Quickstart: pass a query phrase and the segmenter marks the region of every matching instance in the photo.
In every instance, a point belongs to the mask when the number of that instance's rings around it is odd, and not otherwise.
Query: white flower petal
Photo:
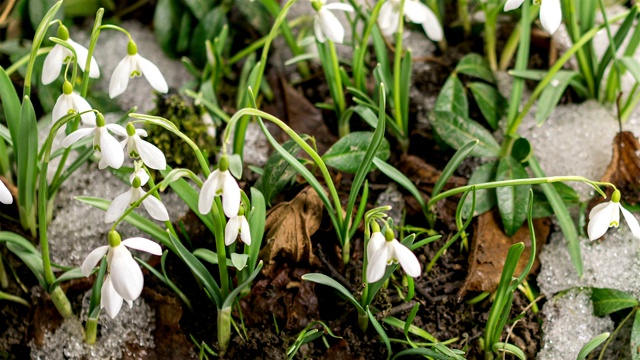
[[[81,266],[81,271],[84,276],[87,277],[89,276],[95,267],[107,252],[109,250],[109,246],[105,245],[106,246],[101,246],[93,250],[89,254],[83,262]]]
[[[334,3],[323,5],[322,8],[329,10],[343,11],[348,12],[354,12],[354,8],[349,4],[338,2],[334,2]]]
[[[134,179],[136,176],[139,178],[141,186],[143,186],[147,183],[150,178],[148,174],[145,170],[141,168],[131,174],[129,179],[131,184],[132,184]]]
[[[112,74],[110,81],[109,88],[109,95],[112,99],[125,91],[127,87],[129,81],[131,70],[131,56],[127,56],[121,60],[117,66]]]
[[[543,0],[540,9],[540,20],[544,29],[551,34],[555,33],[562,21],[562,12],[561,7],[560,0]]]
[[[140,157],[145,164],[150,168],[158,170],[166,170],[166,159],[164,153],[158,148],[154,145],[142,139],[138,136],[134,134],[134,141],[136,145],[137,151]]]
[[[342,25],[335,15],[331,12],[322,7],[318,12],[319,16],[319,23],[323,33],[327,38],[335,43],[342,44],[344,40],[344,29]]]
[[[12,204],[13,202],[13,197],[12,195],[5,184],[1,181],[0,182],[0,202],[4,204]]]
[[[51,83],[56,80],[60,73],[64,58],[67,51],[62,45],[56,44],[47,55],[44,61],[41,79],[43,84],[47,85]]]
[[[228,220],[228,221],[225,228],[225,245],[229,246],[230,245],[235,242],[238,236],[239,230],[239,220],[237,215],[232,217]]]
[[[131,202],[132,197],[133,193],[133,188],[124,193],[116,197],[111,203],[105,214],[105,223],[111,223],[116,221],[124,212],[127,208]]]
[[[99,170],[103,170],[110,166],[108,165],[103,157],[101,157],[98,166]]]
[[[52,111],[52,122],[56,123],[55,122],[64,116],[68,114],[69,108],[70,107],[69,96],[62,93],[57,99]]]
[[[371,261],[367,264],[366,275],[366,282],[371,283],[378,281],[384,276],[386,269],[388,258],[389,246],[383,246],[371,256]]]
[[[119,136],[126,137],[127,135],[126,129],[120,125],[119,124],[115,124],[111,123],[113,124],[107,124],[105,125],[108,130],[115,134]]]
[[[421,267],[419,262],[417,258],[413,252],[408,248],[395,239],[392,243],[396,259],[400,264],[403,270],[410,276],[414,278],[420,276],[421,272]]]
[[[164,204],[160,200],[155,197],[150,195],[142,201],[143,205],[148,212],[151,217],[159,221],[169,221],[170,219],[169,215]],[[147,194],[141,190],[142,194]]]
[[[314,33],[317,41],[321,43],[325,43],[326,39],[322,30],[320,26],[319,15],[314,16],[314,24],[313,22],[314,29]]]
[[[109,267],[112,280],[113,287],[123,299],[131,301],[137,299],[142,291],[144,282],[142,272],[136,261],[132,257],[130,252],[122,244],[113,248],[113,255],[111,263]]]
[[[123,298],[118,294],[113,286],[111,279],[111,276],[108,275],[105,279],[102,286],[101,291],[101,307],[105,309],[110,318],[115,318],[119,312],[122,306]]]
[[[608,202],[606,206],[601,208],[597,213],[590,214],[590,219],[587,230],[589,239],[593,241],[599,238],[606,233],[607,229],[610,227],[613,211],[619,212],[617,203]]]
[[[515,9],[521,6],[525,0],[509,0],[505,3],[504,10],[505,11],[510,11]]]
[[[168,86],[165,79],[160,71],[157,66],[150,61],[137,54],[136,54],[138,65],[147,80],[154,89],[161,93],[168,93]]]
[[[219,179],[217,170],[213,171],[204,183],[201,189],[199,196],[198,206],[199,212],[203,215],[208,214],[211,210],[213,203],[214,198],[216,195],[216,191],[218,187]]]
[[[380,12],[379,25],[381,33],[385,36],[390,36],[394,34],[397,30],[399,26],[400,17],[399,16],[399,12],[395,10],[393,4],[390,2],[386,2],[381,6],[385,9],[385,5],[388,5],[388,11],[387,9],[383,15],[382,8]]]
[[[386,240],[384,236],[381,232],[377,231],[372,234],[370,239],[367,245],[367,261],[370,262],[372,258],[373,254],[374,254],[385,244]]]
[[[100,141],[101,153],[106,163],[111,167],[117,169],[121,167],[124,161],[124,153],[118,141],[108,132],[106,127],[102,127],[104,128],[99,128],[100,132]]]
[[[630,212],[624,208],[625,207],[620,206],[620,209],[623,215],[623,216],[632,232],[632,233],[636,238],[640,238],[640,226],[635,216]]]
[[[67,136],[62,140],[61,144],[64,148],[68,148],[69,147],[80,139],[94,133],[95,129],[96,128],[80,128]]]
[[[228,170],[223,172],[222,171],[223,180],[222,189],[223,189],[222,200],[223,209],[226,216],[230,218],[237,215],[240,207],[241,197],[240,189],[238,184],[236,180],[231,174]]]
[[[414,0],[405,0],[404,9],[404,14],[408,20],[412,22],[417,24],[421,24],[428,20],[427,13],[432,11],[425,5],[418,1]]]
[[[89,126],[96,126],[96,116],[92,109],[91,105],[83,97],[76,93],[71,93],[73,94],[69,95],[72,99],[74,106],[75,110],[80,113],[87,111],[90,111],[81,115],[82,123]]]
[[[76,53],[77,57],[77,62],[81,69],[85,72],[85,65],[87,60],[88,54],[88,50],[83,46],[70,39],[66,40],[74,49]],[[94,78],[99,78],[100,74],[99,68],[97,62],[92,55],[90,66],[90,70],[89,77]]]
[[[422,23],[423,28],[425,32],[430,39],[434,41],[442,41],[444,36],[442,27],[439,20],[433,11],[424,5],[427,11],[425,16],[427,17],[426,21]]]
[[[592,219],[596,214],[602,211],[602,209],[606,208],[607,206],[611,205],[611,201],[607,202],[604,202],[597,205],[593,207],[589,214],[588,219]]]
[[[135,130],[135,134],[136,134],[141,137],[147,137],[148,135],[147,131],[143,129],[137,129]]]
[[[161,256],[162,254],[162,250],[159,244],[148,239],[140,237],[134,237],[122,241],[122,244],[129,248],[130,248],[146,252],[154,255]]]
[[[249,224],[245,216],[239,216],[240,220],[241,229],[240,233],[242,241],[247,245],[251,245],[251,235],[250,231]]]

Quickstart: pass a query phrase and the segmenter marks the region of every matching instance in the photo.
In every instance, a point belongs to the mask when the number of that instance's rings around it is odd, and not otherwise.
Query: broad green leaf
[[[206,51],[204,44],[206,40],[212,41],[216,35],[220,33],[227,20],[225,13],[221,6],[218,6],[207,12],[194,13],[194,15],[200,19],[191,36],[190,53],[190,57],[195,64],[199,66],[203,66],[207,60]]]
[[[243,168],[242,159],[240,155],[238,154],[230,154],[229,156],[228,154],[229,166],[229,170],[232,175],[239,180],[242,176]]]
[[[511,156],[517,161],[521,163],[526,163],[533,154],[531,145],[527,139],[521,137],[516,139],[513,143],[511,150]]]
[[[468,185],[472,185],[494,181],[495,180],[498,163],[496,160],[482,165],[475,170],[468,182]],[[493,189],[476,190],[476,201],[473,216],[476,216],[492,209],[496,204],[496,190]],[[462,213],[463,218],[469,218],[472,205],[472,197],[468,196],[465,201],[463,206]]]
[[[363,161],[368,148],[372,141],[374,136],[374,132],[352,132],[338,140],[322,157],[326,164],[341,171],[349,173],[356,173],[360,165]],[[376,157],[382,159],[383,161],[388,159],[390,155],[390,146],[387,140],[383,139],[375,154]]]
[[[458,63],[456,67],[456,72],[464,74],[470,76],[482,79],[490,83],[496,83],[496,80],[490,67],[484,57],[478,54],[472,53],[462,58]]]
[[[473,150],[469,155],[477,157],[487,157],[491,158],[500,156],[501,148],[491,133],[475,121],[465,117],[462,117],[450,112],[442,112],[436,111],[431,118],[431,121],[434,129],[438,134],[447,144],[455,149],[459,149],[469,142],[476,139],[479,141]]]
[[[288,186],[294,182],[297,172],[277,151],[271,154],[264,166],[263,175],[254,186],[262,192],[267,203],[271,204],[272,199]],[[291,139],[282,144],[282,148],[294,157],[300,150],[300,146],[293,140]],[[306,140],[306,135],[302,138]]]
[[[244,269],[247,264],[249,257],[249,256],[245,254],[231,253],[230,257],[232,263],[237,270],[241,270]]]
[[[527,201],[530,185],[522,185],[518,186],[509,186],[496,188],[496,195],[498,206],[500,212],[506,235],[510,237],[514,235],[527,217]],[[496,173],[496,181],[520,179],[528,178],[528,174],[521,164],[512,158],[509,157],[500,159]]]
[[[630,346],[630,352],[633,360],[640,360],[640,312],[636,310],[636,312],[634,316],[634,320],[631,333]]]
[[[442,171],[440,176],[434,185],[432,192],[431,197],[437,196],[444,187],[446,183],[460,165],[467,157],[475,147],[478,143],[478,140],[472,140],[460,148],[454,155],[450,160]]]
[[[560,100],[566,89],[572,80],[580,76],[578,72],[572,71],[560,71],[554,76],[550,82],[542,92],[538,100],[538,104],[536,116],[536,123],[540,126],[544,123],[553,111]]]
[[[594,314],[597,316],[604,316],[620,310],[638,306],[639,304],[638,300],[633,296],[622,291],[614,289],[602,288],[592,288],[591,298],[593,302]]]
[[[357,308],[359,313],[365,313],[365,311],[352,294],[342,285],[335,280],[323,274],[319,273],[309,273],[302,276],[302,280],[309,281],[323,285],[328,286],[339,292],[344,298],[350,302]]]
[[[580,351],[576,359],[579,360],[585,360],[589,354],[609,338],[610,334],[609,332],[605,332],[596,336],[584,345]],[[634,360],[637,358],[633,357]]]
[[[205,0],[183,0],[187,5],[191,11],[198,20],[202,21],[204,16],[209,12],[213,3],[209,1]]]
[[[496,87],[482,82],[472,82],[467,85],[471,91],[482,114],[493,130],[498,129],[498,123],[506,111],[508,104],[505,98],[501,94]]]
[[[183,11],[179,0],[159,0],[156,5],[153,20],[153,28],[158,42],[165,53],[175,56],[176,54],[176,44],[179,33],[176,29],[180,28],[181,19]]]
[[[469,115],[468,102],[464,86],[455,73],[449,76],[449,77],[441,89],[438,95],[434,108],[435,111],[450,112],[462,117],[468,117]]]

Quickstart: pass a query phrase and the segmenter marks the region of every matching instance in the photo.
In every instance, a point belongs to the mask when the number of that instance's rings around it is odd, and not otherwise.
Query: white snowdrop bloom
[[[230,218],[227,223],[225,229],[225,245],[229,246],[236,241],[237,237],[240,236],[243,242],[247,245],[251,245],[251,236],[248,221],[244,215],[244,211],[242,207],[240,207],[240,214],[237,215]]]
[[[134,177],[131,188],[126,192],[116,197],[111,203],[105,215],[105,223],[109,223],[114,222],[122,216],[128,207],[132,205],[147,194],[141,187],[144,185],[139,177]],[[162,202],[154,196],[147,196],[142,202],[142,204],[151,217],[159,221],[169,221],[170,218],[166,209]]]
[[[352,12],[355,10],[351,5],[338,2],[326,4],[326,0],[312,0],[312,7],[316,10],[316,14],[314,17],[314,31],[317,41],[324,43],[328,39],[335,43],[342,44],[344,40],[344,35],[345,31],[343,26],[338,19],[331,11],[341,11]]]
[[[207,128],[206,132],[210,137],[215,138],[217,133],[216,125],[215,124],[213,120],[213,119],[209,113],[205,111],[200,117],[202,122]]]
[[[81,113],[86,111],[90,111],[81,115],[82,125],[95,126],[96,122],[95,119],[96,117],[89,103],[81,96],[73,91],[73,88],[70,82],[65,81],[63,87],[63,93],[58,98],[54,106],[52,113],[52,121],[55,122],[64,116],[70,113]]]
[[[99,166],[102,169],[108,166],[117,169],[121,167],[124,161],[124,152],[119,142],[109,131],[121,136],[126,136],[126,131],[122,126],[115,124],[106,124],[104,117],[100,112],[96,117],[96,121],[93,127],[81,128],[66,136],[61,143],[63,147],[67,148],[82,138],[90,135],[94,135],[93,146],[95,150],[100,152],[102,156]]]
[[[202,187],[199,195],[198,208],[200,213],[204,215],[210,213],[215,196],[221,195],[224,213],[229,218],[237,216],[240,208],[241,195],[239,185],[228,169],[228,159],[225,155],[220,160],[219,167],[210,174]]]
[[[128,55],[124,57],[117,66],[112,75],[109,86],[109,94],[112,99],[125,91],[128,85],[129,79],[143,75],[154,89],[161,93],[168,93],[168,86],[162,74],[156,65],[138,54],[136,44],[130,40],[128,46]]]
[[[74,59],[73,53],[68,49],[60,44],[56,44],[47,55],[44,61],[42,73],[42,83],[45,85],[52,83],[59,75],[63,65]],[[77,60],[76,62],[83,71],[85,70],[85,66],[88,54],[88,50],[86,48],[70,39],[68,31],[66,27],[62,25],[59,25],[57,37],[67,42],[74,50],[77,56]],[[92,55],[91,59],[89,76],[92,78],[99,78],[100,74],[99,68],[97,62]]]
[[[441,41],[443,38],[443,29],[436,15],[429,7],[417,0],[405,0],[403,13],[406,18],[413,23],[422,25],[427,36],[434,41]],[[387,0],[381,7],[378,19],[378,24],[383,35],[390,36],[394,34],[398,30],[401,8],[400,10],[401,0]]]
[[[544,29],[551,34],[555,33],[562,21],[562,13],[560,0],[534,0],[532,1],[540,6],[540,20]],[[505,4],[504,11],[510,11],[521,6],[525,0],[508,0]]]
[[[640,238],[640,226],[634,215],[623,207],[620,203],[621,194],[619,190],[615,190],[611,197],[611,201],[599,204],[594,207],[589,214],[589,222],[587,230],[589,239],[593,241],[596,240],[605,234],[608,228],[613,227],[618,227],[620,222],[620,212],[622,212],[623,216],[632,232],[635,237]]]
[[[368,262],[366,272],[366,282],[371,283],[376,282],[384,276],[387,266],[395,263],[399,263],[405,272],[412,277],[418,277],[421,273],[421,266],[417,258],[410,249],[403,245],[398,240],[394,239],[392,232],[388,237],[389,241],[381,232],[377,231],[372,234],[367,246],[367,258]]]
[[[133,185],[135,178],[138,177],[140,182],[141,186],[143,186],[147,183],[149,179],[149,175],[142,166],[140,162],[136,161],[134,165],[135,170],[131,174],[129,178],[131,184]]]
[[[122,142],[123,148],[126,144],[126,151],[131,158],[139,158],[150,168],[158,170],[166,170],[166,158],[162,151],[154,145],[142,139],[141,136],[147,137],[147,132],[143,129],[136,129],[132,123],[128,123],[126,129],[127,135],[127,139]]]
[[[107,254],[108,272],[101,289],[101,308],[105,308],[109,316],[113,319],[119,313],[124,299],[132,307],[133,302],[140,296],[144,283],[143,275],[139,266],[132,256],[128,248],[144,251],[157,256],[162,255],[161,247],[156,243],[147,239],[138,237],[131,238],[121,241],[120,235],[112,230],[109,234],[109,245],[98,247],[89,254],[81,266],[82,273],[86,278],[90,275],[94,268],[103,257]]]
[[[7,205],[13,203],[13,197],[4,182],[0,181],[0,203],[7,204]]]

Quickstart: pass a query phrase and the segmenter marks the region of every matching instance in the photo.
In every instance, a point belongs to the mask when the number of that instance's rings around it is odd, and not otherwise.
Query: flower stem
[[[96,341],[97,333],[98,319],[96,318],[89,318],[86,323],[85,328],[85,332],[84,336],[85,342],[86,343],[90,345],[94,344]]]
[[[54,290],[50,293],[50,297],[56,308],[62,317],[66,319],[73,316],[71,305],[66,295],[60,286],[56,286]]]
[[[230,342],[231,328],[231,306],[223,309],[218,309],[217,320],[217,330],[218,346],[221,359],[228,348]]]
[[[401,73],[402,51],[403,39],[402,39],[404,28],[404,11],[402,10],[398,13],[400,18],[396,35],[396,40],[395,44],[393,78],[394,76],[394,89],[393,93],[394,99],[394,115],[400,131],[397,135],[403,151],[405,154],[408,150],[408,143],[407,136],[408,124],[404,124],[403,110],[401,104]],[[405,9],[404,8],[405,0],[400,0],[400,9]]]

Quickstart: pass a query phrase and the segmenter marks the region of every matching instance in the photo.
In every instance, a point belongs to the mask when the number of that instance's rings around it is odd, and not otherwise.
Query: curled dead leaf
[[[276,260],[289,260],[295,264],[306,263],[313,265],[319,265],[319,261],[312,251],[311,237],[320,227],[324,207],[321,199],[313,188],[307,187],[290,201],[281,203],[272,208],[267,215],[265,227],[267,243],[260,253],[260,258],[265,261],[265,267],[263,273],[270,278],[276,266]]]
[[[640,156],[638,156],[640,149],[640,144],[637,138],[631,132],[625,131],[617,134],[614,139],[613,144],[612,158],[601,180],[601,181],[613,183],[621,192],[625,201],[635,204],[640,203]],[[596,201],[591,204],[593,206],[602,201],[602,197],[596,197]],[[606,188],[605,191],[609,197],[613,191],[611,188]]]
[[[507,237],[502,229],[501,222],[495,220],[499,215],[496,210],[479,215],[475,228],[469,258],[468,276],[458,294],[459,301],[463,298],[467,291],[493,292],[498,286],[504,265],[510,246],[520,242],[525,243],[525,247],[514,273],[518,275],[522,272],[528,261],[531,253],[531,245],[529,229],[526,223],[511,237]],[[546,242],[550,231],[550,218],[533,219],[534,230],[536,237],[536,250],[538,255]],[[535,272],[540,265],[537,255],[531,271]]]

